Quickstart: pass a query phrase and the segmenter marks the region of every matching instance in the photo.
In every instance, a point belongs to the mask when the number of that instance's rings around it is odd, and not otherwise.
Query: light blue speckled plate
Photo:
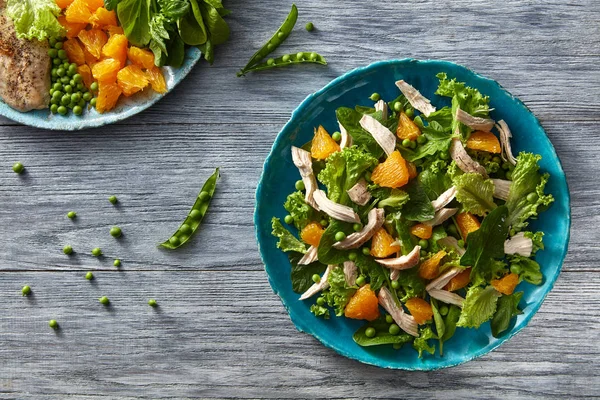
[[[347,357],[380,367],[410,370],[432,370],[458,365],[490,352],[524,328],[539,308],[559,275],[568,246],[570,229],[570,200],[566,179],[556,152],[538,121],[525,105],[492,80],[481,76],[462,66],[444,61],[406,60],[380,62],[354,70],[336,79],[318,92],[307,97],[293,113],[290,120],[279,134],[265,163],[263,172],[256,194],[255,227],[261,255],[273,290],[279,295],[293,322],[299,330],[311,334],[328,347]],[[541,287],[522,282],[516,289],[525,293],[519,306],[525,311],[499,339],[492,336],[489,323],[483,324],[479,330],[458,328],[453,338],[444,344],[444,356],[426,356],[420,360],[410,345],[397,351],[388,346],[362,348],[355,343],[351,336],[365,322],[333,317],[329,320],[318,319],[308,310],[313,301],[298,301],[299,295],[292,291],[290,277],[290,264],[285,254],[276,248],[276,240],[271,234],[271,217],[276,216],[282,219],[286,214],[283,205],[287,195],[294,190],[294,183],[301,177],[291,160],[290,145],[301,146],[312,138],[314,127],[322,124],[330,132],[338,130],[334,110],[340,106],[373,105],[367,97],[374,92],[380,93],[385,100],[392,100],[400,93],[393,83],[402,78],[416,87],[437,106],[449,105],[448,99],[433,95],[439,80],[434,76],[442,71],[491,97],[492,119],[505,119],[513,133],[513,149],[517,152],[524,150],[542,155],[541,168],[552,174],[547,189],[557,200],[541,218],[531,224],[533,230],[542,230],[545,234],[544,241],[547,248],[536,255],[545,277]]]
[[[115,109],[103,114],[98,113],[95,109],[85,110],[82,116],[76,116],[71,112],[66,116],[51,113],[49,109],[39,110],[23,113],[13,109],[0,100],[0,115],[25,125],[44,129],[72,131],[102,126],[120,121],[132,116],[148,108],[166,95],[157,93],[151,90],[146,90],[127,98],[121,97]],[[182,67],[178,68],[165,67],[163,71],[169,92],[184,79],[201,57],[201,51],[194,47],[189,47]]]

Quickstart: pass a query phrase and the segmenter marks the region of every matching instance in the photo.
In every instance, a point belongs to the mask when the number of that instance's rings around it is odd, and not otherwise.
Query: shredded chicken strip
[[[383,116],[382,119],[384,121],[388,119],[388,108],[387,103],[383,100],[379,100],[375,105],[375,110],[377,111],[381,111]]]
[[[453,304],[458,306],[462,308],[463,303],[465,299],[455,293],[443,290],[436,289],[432,289],[428,291],[430,296],[438,300],[448,304]]]
[[[510,141],[511,137],[512,139],[512,134],[508,126],[504,120],[500,120],[496,125],[496,129],[499,131],[500,135],[501,145],[503,150],[502,155],[502,160],[507,161],[513,165],[516,165],[516,158],[513,156]]]
[[[387,288],[385,287],[380,289],[378,296],[379,303],[392,317],[398,326],[407,333],[415,337],[419,337],[418,330],[418,325],[412,316],[405,313],[403,309],[396,304],[391,294]]]
[[[458,121],[471,128],[475,130],[490,132],[493,127],[494,127],[495,121],[491,119],[483,118],[479,117],[475,117],[462,110],[458,108],[455,116]]]
[[[308,265],[318,260],[318,247],[314,246],[310,246],[309,248],[302,258],[298,261],[298,265]]]
[[[443,193],[435,200],[431,202],[432,205],[436,212],[438,211],[450,203],[455,197],[457,192],[457,187],[453,186],[447,190]]]
[[[510,189],[512,182],[507,180],[497,179],[492,179],[492,181],[494,185],[494,191],[493,196],[495,197],[506,201],[508,198],[510,193]]]
[[[449,283],[449,281],[463,271],[465,269],[457,267],[453,267],[453,268],[445,272],[441,275],[432,281],[426,286],[426,290],[428,291],[432,289],[442,289],[445,285]]]
[[[293,162],[299,171],[306,189],[305,200],[307,204],[319,211],[319,208],[313,197],[314,191],[318,188],[315,176],[314,175],[312,167],[312,160],[311,153],[297,147],[293,146],[291,149]]]
[[[299,300],[304,300],[309,298],[321,291],[327,289],[329,286],[328,277],[334,267],[333,265],[328,265],[327,269],[321,279],[318,283],[314,283],[307,291],[302,294]]]
[[[367,182],[361,178],[354,186],[347,191],[348,194],[351,200],[355,203],[362,206],[366,205],[372,197],[367,187]]]
[[[428,221],[422,222],[425,224],[433,227],[441,224],[454,215],[458,210],[458,208],[443,208],[438,211],[435,214],[434,218]]]
[[[360,218],[356,212],[350,207],[339,204],[332,201],[328,199],[324,191],[319,189],[314,191],[313,197],[318,206],[320,210],[336,220],[353,223],[361,223]]]
[[[374,118],[368,115],[363,115],[360,121],[361,127],[371,134],[375,140],[380,146],[388,156],[395,150],[396,140],[396,136],[387,128]]]
[[[358,232],[353,233],[347,236],[344,240],[334,243],[333,247],[341,250],[354,249],[359,247],[367,241],[380,229],[384,222],[385,214],[383,209],[375,208],[368,213],[368,223]]]
[[[348,286],[354,286],[356,282],[357,276],[357,269],[356,264],[352,261],[345,261],[343,264],[343,269],[345,277],[346,282]]]
[[[384,266],[391,269],[399,270],[403,270],[411,268],[415,266],[419,263],[420,259],[420,253],[421,247],[416,245],[411,252],[406,255],[397,258],[389,259],[376,259],[375,261]]]
[[[456,163],[459,168],[464,172],[469,173],[478,173],[482,175],[486,178],[488,177],[485,168],[476,161],[471,158],[466,151],[460,139],[454,138],[451,145],[450,150],[450,154],[452,158]]]
[[[340,144],[340,148],[343,149],[352,146],[353,142],[352,138],[343,125],[342,125],[339,121],[338,124],[341,136]]]
[[[457,239],[451,236],[447,236],[437,241],[438,245],[455,250],[456,251],[458,255],[463,256],[466,251],[465,249],[460,247],[458,243]]]
[[[520,232],[504,242],[504,253],[508,255],[516,254],[527,257],[530,257],[533,250],[533,239],[525,237],[524,232]]]
[[[426,116],[428,116],[432,113],[436,111],[435,107],[431,105],[430,101],[426,98],[415,88],[403,80],[400,80],[395,83],[402,93],[413,107],[421,112]]]

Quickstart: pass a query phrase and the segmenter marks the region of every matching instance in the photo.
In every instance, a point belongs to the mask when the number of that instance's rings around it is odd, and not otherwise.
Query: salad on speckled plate
[[[340,130],[330,135],[323,126],[316,127],[314,139],[300,147],[292,147],[292,157],[301,177],[283,205],[288,214],[284,219],[286,226],[277,218],[272,219],[273,234],[280,239],[276,246],[288,254],[292,266],[290,279],[300,301],[312,302],[310,310],[318,318],[342,317],[366,321],[352,336],[359,346],[387,345],[396,350],[410,342],[421,358],[424,352],[443,354],[443,344],[460,331],[456,328],[476,329],[490,320],[492,333],[496,338],[509,328],[512,318],[521,312],[519,304],[523,292],[517,290],[520,283],[541,285],[544,273],[535,259],[536,252],[543,247],[543,232],[528,231],[528,222],[550,206],[554,199],[543,191],[550,175],[539,171],[540,155],[523,152],[514,157],[511,150],[511,131],[505,121],[490,120],[489,97],[440,72],[437,95],[452,98],[451,107],[436,108],[410,84],[402,80],[398,81],[399,96],[388,103],[373,93],[374,107],[337,108],[336,114]]]

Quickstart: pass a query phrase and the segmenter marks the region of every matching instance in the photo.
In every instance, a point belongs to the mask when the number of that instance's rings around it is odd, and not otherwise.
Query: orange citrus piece
[[[128,65],[128,66],[120,70],[117,75],[117,80],[118,84],[122,91],[125,96],[130,96],[142,90],[150,84],[146,75],[138,66],[134,65]]]
[[[155,61],[154,54],[150,51],[136,47],[137,46],[131,46],[128,50],[128,58],[131,62],[133,64],[145,69],[150,69],[155,66]]]
[[[432,237],[432,226],[426,224],[420,223],[415,225],[410,228],[410,233],[420,238],[420,239],[424,239],[426,240]]]
[[[99,82],[99,88],[96,106],[96,110],[100,113],[112,110],[115,106],[122,92],[118,85],[115,83]]]
[[[63,44],[63,49],[66,51],[69,61],[78,65],[85,64],[85,56],[82,48],[79,42],[76,38],[72,38],[67,40]]]
[[[338,151],[340,151],[340,147],[337,142],[333,140],[323,126],[319,126],[315,131],[315,134],[311,146],[311,153],[312,157],[318,160],[323,160],[327,158],[332,154]]]
[[[121,67],[121,63],[117,60],[111,59],[105,59],[100,61],[93,65],[92,70],[92,74],[94,78],[99,82],[114,83],[117,79],[117,75]]]
[[[501,147],[500,143],[498,139],[494,134],[490,132],[477,131],[472,133],[468,140],[467,139],[466,147],[473,150],[479,150],[488,152],[493,153],[501,153]]]
[[[403,112],[401,112],[399,118],[398,126],[396,132],[397,136],[402,139],[416,140],[421,134],[419,127]]]
[[[408,183],[410,176],[406,162],[403,158],[398,150],[395,150],[384,162],[377,165],[373,171],[371,178],[373,182],[382,187],[398,188]]]
[[[66,29],[66,37],[69,38],[73,38],[77,37],[80,32],[86,27],[87,23],[74,23],[68,22],[65,16],[60,16],[57,18],[59,23]]]
[[[499,292],[505,295],[511,295],[514,291],[519,282],[519,278],[517,274],[513,273],[509,273],[500,279],[495,279],[491,281],[492,286]]]
[[[165,93],[168,91],[166,82],[160,68],[154,66],[151,68],[146,70],[146,73],[151,85],[153,90],[158,93]]]
[[[443,250],[441,250],[430,258],[422,262],[419,268],[419,277],[430,280],[436,278],[439,274],[439,267],[441,260],[445,257],[447,253]]]
[[[405,305],[417,323],[421,325],[432,319],[433,314],[433,310],[431,306],[428,302],[421,298],[412,298],[406,301]]]
[[[125,67],[127,60],[128,40],[125,35],[115,34],[111,35],[107,42],[102,49],[102,54],[103,58],[112,58],[118,60],[121,64],[121,68]]]
[[[478,218],[470,212],[464,212],[456,215],[456,219],[459,229],[464,240],[466,240],[469,233],[473,232],[479,229],[480,225]]]
[[[90,30],[84,30],[79,33],[78,37],[81,41],[87,50],[97,59],[101,59],[101,53],[103,46],[107,43],[108,39],[106,33],[101,30],[97,29],[92,29]]]
[[[370,254],[375,257],[380,258],[387,257],[397,252],[401,249],[392,236],[382,227],[375,234],[372,238],[371,249]]]
[[[74,0],[67,8],[65,14],[67,22],[72,23],[87,24],[92,14],[86,4],[84,0]]]
[[[467,268],[451,279],[448,283],[444,288],[444,290],[451,291],[455,291],[463,288],[467,286],[470,281],[470,277],[471,269]]]
[[[114,10],[110,11],[103,7],[99,7],[94,13],[91,17],[89,21],[94,28],[107,28],[110,26],[117,26],[118,24],[117,20],[117,16]]]
[[[122,27],[118,26],[114,26],[110,25],[111,26],[104,27],[104,28],[110,36],[114,35],[115,34],[124,34],[124,31]]]
[[[319,223],[315,222],[311,222],[304,227],[301,232],[301,237],[304,242],[316,247],[318,246],[324,231],[323,227]]]
[[[104,0],[83,0],[90,12],[93,13],[99,8],[102,7],[104,7]]]
[[[379,309],[378,298],[373,290],[372,292],[369,284],[366,284],[358,289],[354,295],[350,299],[345,309],[344,314],[347,318],[356,319],[362,319],[372,321],[379,317]]]
[[[59,8],[64,9],[70,5],[74,0],[55,0],[56,5],[57,5]]]
[[[91,70],[89,66],[87,65],[79,65],[77,68],[77,73],[78,73],[82,76],[84,85],[85,85],[88,89],[90,86],[93,82],[93,78]]]

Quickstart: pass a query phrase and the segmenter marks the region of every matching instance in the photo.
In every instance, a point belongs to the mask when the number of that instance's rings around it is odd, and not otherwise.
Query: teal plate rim
[[[410,58],[374,62],[366,66],[353,69],[333,80],[317,92],[308,95],[292,113],[291,117],[278,134],[264,163],[263,168],[255,194],[255,205],[254,218],[255,234],[261,259],[264,265],[269,283],[274,293],[278,295],[297,330],[312,335],[324,345],[341,355],[368,365],[391,369],[414,371],[430,371],[457,366],[482,356],[492,351],[514,336],[524,328],[538,311],[546,297],[553,287],[561,271],[568,249],[571,225],[571,203],[567,180],[559,158],[549,139],[551,154],[564,181],[566,189],[564,194],[567,212],[565,216],[566,230],[562,251],[559,256],[561,260],[552,276],[544,276],[548,285],[537,301],[528,306],[530,312],[516,325],[512,327],[510,332],[492,341],[488,345],[468,354],[456,361],[434,364],[400,365],[396,363],[392,364],[378,358],[367,360],[337,347],[326,339],[316,330],[294,313],[291,306],[279,292],[269,272],[266,258],[265,251],[280,251],[275,248],[267,250],[261,245],[260,230],[259,200],[263,197],[265,174],[268,166],[275,156],[274,152],[288,137],[287,133],[306,110],[311,102],[345,80],[381,67],[406,64],[414,64],[419,65],[436,64],[454,68],[461,68],[475,79],[482,80],[508,95],[514,101],[516,106],[520,107],[532,116],[537,128],[547,137],[546,133],[537,118],[523,102],[509,92],[495,80],[485,77],[460,64],[442,60],[418,60]]]
[[[34,110],[27,112],[20,112],[10,107],[0,99],[0,115],[24,125],[47,130],[66,131],[76,131],[91,128],[95,128],[119,122],[135,115],[149,108],[170,93],[189,73],[201,58],[202,54],[200,50],[195,47],[188,47],[183,65],[179,68],[165,67],[163,71],[167,83],[168,91],[163,94],[156,93],[150,90],[138,93],[128,98],[121,97],[115,109],[103,114],[98,113],[94,110],[87,110],[80,116],[76,116],[71,113],[67,116],[53,115],[48,108],[40,110]]]

